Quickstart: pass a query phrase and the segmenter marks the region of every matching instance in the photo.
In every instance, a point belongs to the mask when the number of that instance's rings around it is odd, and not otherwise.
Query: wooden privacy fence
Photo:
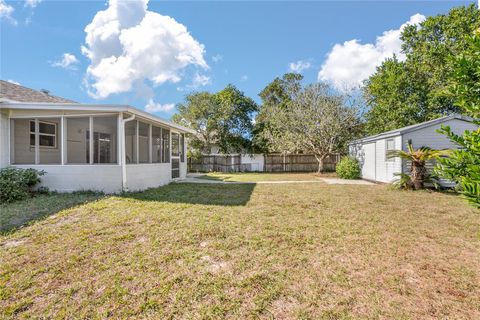
[[[302,154],[293,154],[289,155],[277,154],[252,155],[252,157],[235,154],[231,155],[203,155],[196,159],[188,158],[188,168],[189,172],[237,172],[254,171],[277,172],[313,172],[318,170],[318,163],[314,155]],[[327,157],[324,161],[324,171],[335,171],[336,165],[340,158],[340,155],[334,155]]]
[[[264,172],[313,172],[318,170],[318,163],[314,155],[300,154],[282,155],[284,154],[266,154],[265,159]],[[325,171],[335,171],[336,165],[339,160],[340,156],[338,155],[333,155],[326,158],[323,163]]]
[[[198,158],[193,159],[188,157],[188,171],[191,172],[234,172],[249,171],[241,166],[241,155],[203,155]]]

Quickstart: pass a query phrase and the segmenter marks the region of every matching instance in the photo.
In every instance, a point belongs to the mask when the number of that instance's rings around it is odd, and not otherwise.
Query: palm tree
[[[388,152],[387,157],[390,158],[399,157],[408,161],[410,161],[411,165],[410,170],[410,182],[414,190],[423,189],[424,187],[424,183],[427,176],[427,171],[425,165],[427,161],[435,159],[441,156],[448,155],[450,150],[437,150],[424,146],[423,146],[415,150],[410,139],[407,145],[407,151],[399,150],[393,150]]]

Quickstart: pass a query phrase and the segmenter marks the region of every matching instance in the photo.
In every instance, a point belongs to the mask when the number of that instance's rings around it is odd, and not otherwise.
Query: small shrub
[[[337,165],[336,168],[336,172],[338,176],[339,177],[343,179],[359,179],[360,177],[361,172],[360,167],[358,160],[350,156],[344,156]]]
[[[40,176],[44,175],[45,171],[38,171],[34,169],[23,169],[11,167],[0,169],[0,202],[3,203],[11,202],[24,199],[30,196],[35,185],[37,185],[40,181]]]
[[[414,188],[410,175],[405,173],[396,173],[393,175],[399,178],[397,180],[396,178],[393,184],[392,184],[395,189],[408,190],[413,190]]]
[[[53,194],[53,192],[51,192],[49,188],[44,186],[40,186],[42,187],[38,187],[35,191],[36,194]]]

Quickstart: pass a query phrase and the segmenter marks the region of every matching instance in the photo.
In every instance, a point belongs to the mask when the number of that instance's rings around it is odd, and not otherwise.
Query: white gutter
[[[125,158],[126,160],[125,135],[125,124],[135,119],[136,115],[132,114],[129,118],[121,120],[121,133],[119,139],[119,141],[121,149],[121,157],[120,161],[122,169],[122,191],[128,191],[127,178],[126,167]]]

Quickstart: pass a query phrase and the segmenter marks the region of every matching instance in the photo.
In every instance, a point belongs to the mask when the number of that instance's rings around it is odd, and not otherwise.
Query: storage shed
[[[375,135],[366,137],[355,141],[350,144],[349,149],[350,154],[359,160],[361,168],[361,174],[363,179],[381,182],[390,183],[396,179],[395,173],[409,173],[409,166],[399,158],[387,158],[387,152],[391,150],[407,150],[408,141],[411,141],[414,148],[425,146],[435,149],[447,149],[457,147],[446,136],[437,132],[442,126],[450,126],[453,132],[457,134],[461,134],[466,130],[477,130],[478,126],[473,123],[473,119],[457,114],[452,115],[421,123],[385,132]]]

